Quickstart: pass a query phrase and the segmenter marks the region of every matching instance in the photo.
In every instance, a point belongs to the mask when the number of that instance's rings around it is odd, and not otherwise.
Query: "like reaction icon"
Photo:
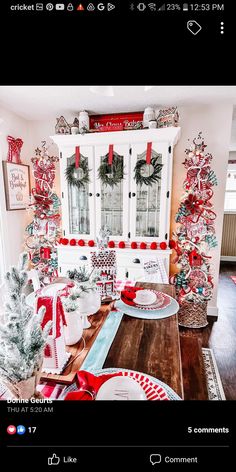
[[[52,456],[53,457],[48,457],[48,464],[49,466],[54,465],[58,465],[60,463],[60,459],[54,452]]]
[[[25,434],[26,430],[25,426],[23,425],[18,425],[17,428],[17,433],[18,435],[22,435]]]

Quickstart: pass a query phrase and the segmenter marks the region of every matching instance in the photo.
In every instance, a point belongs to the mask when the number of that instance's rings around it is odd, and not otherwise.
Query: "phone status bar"
[[[10,12],[59,12],[65,12],[63,13],[72,12],[86,12],[93,13],[97,12],[101,13],[112,12],[123,12],[128,11],[132,12],[149,14],[167,12],[171,13],[186,12],[213,12],[222,13],[225,9],[224,3],[182,3],[168,3],[142,2],[130,2],[129,4],[123,5],[119,2],[85,2],[81,3],[69,2],[51,3],[53,2],[44,3],[40,2],[32,3],[28,3],[24,2],[20,3],[13,3],[9,6]]]

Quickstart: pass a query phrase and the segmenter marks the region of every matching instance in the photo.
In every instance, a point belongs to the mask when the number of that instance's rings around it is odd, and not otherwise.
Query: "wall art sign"
[[[27,165],[19,164],[8,162],[3,161],[3,172],[5,189],[6,207],[7,210],[23,210],[28,207],[30,191],[30,179],[29,166]]]
[[[143,267],[145,280],[146,282],[159,283],[168,283],[168,279],[163,259],[161,258],[156,257],[152,259],[143,259]]]
[[[104,127],[109,127],[110,132],[112,128],[116,129],[118,127],[125,129],[133,129],[139,126],[142,127],[143,117],[143,112],[130,112],[126,113],[107,114],[101,115],[90,115],[90,130],[101,130],[105,131]]]

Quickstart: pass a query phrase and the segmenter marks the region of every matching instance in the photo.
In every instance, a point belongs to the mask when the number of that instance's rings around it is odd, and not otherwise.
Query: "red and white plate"
[[[121,293],[121,298],[122,302],[129,306],[142,310],[151,310],[149,311],[163,309],[165,308],[171,304],[171,297],[164,293],[159,291],[151,290],[151,291],[155,293],[156,297],[156,301],[153,303],[149,305],[142,305],[138,304],[133,300],[134,301],[127,300]]]
[[[150,377],[142,373],[131,371],[126,370],[124,371],[120,371],[119,374],[121,376],[128,377],[136,381],[142,388],[146,396],[147,401],[148,400],[169,400],[169,398],[166,392],[163,387],[152,381]]]

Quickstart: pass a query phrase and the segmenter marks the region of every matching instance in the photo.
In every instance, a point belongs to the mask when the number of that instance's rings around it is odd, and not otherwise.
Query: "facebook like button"
[[[22,425],[18,425],[17,428],[17,434],[21,435],[25,434],[26,430],[26,428]]]

